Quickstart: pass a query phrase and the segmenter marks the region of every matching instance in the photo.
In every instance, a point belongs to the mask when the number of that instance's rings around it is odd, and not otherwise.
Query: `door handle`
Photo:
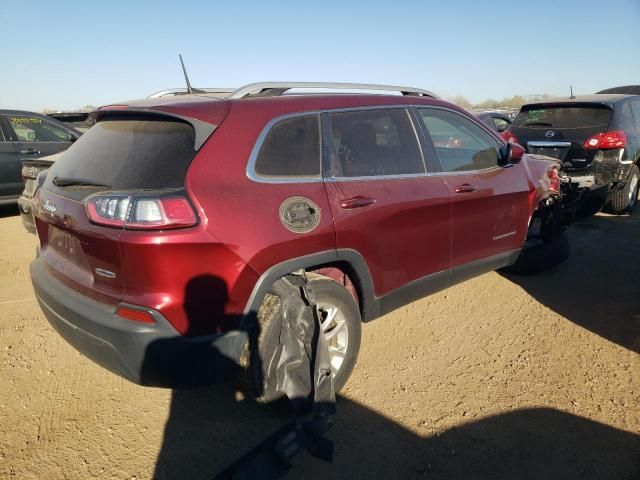
[[[374,204],[376,200],[372,198],[361,196],[356,196],[351,198],[342,200],[339,205],[344,209],[350,209],[359,208],[367,206]]]
[[[459,185],[455,187],[455,193],[469,193],[474,192],[477,188],[471,184],[465,183],[466,184]]]
[[[40,151],[32,148],[28,148],[23,150],[22,151],[21,149],[20,154],[32,155],[36,155],[40,154]]]

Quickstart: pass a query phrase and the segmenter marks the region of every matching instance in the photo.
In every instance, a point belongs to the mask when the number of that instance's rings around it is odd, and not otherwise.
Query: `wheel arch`
[[[357,251],[350,249],[338,249],[319,252],[283,261],[272,266],[261,275],[255,285],[245,308],[244,314],[248,315],[257,312],[265,296],[275,281],[290,273],[302,269],[323,274],[323,269],[334,269],[343,273],[355,289],[362,319],[366,321],[376,318],[379,314],[379,306],[376,302],[372,279],[366,261]],[[324,275],[334,280],[333,275]]]

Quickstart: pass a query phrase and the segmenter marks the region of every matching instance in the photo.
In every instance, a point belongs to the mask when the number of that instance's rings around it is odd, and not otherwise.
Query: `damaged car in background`
[[[22,193],[18,200],[20,214],[23,225],[29,233],[36,234],[34,216],[33,217],[34,205],[34,200],[40,185],[38,181],[38,175],[50,168],[52,164],[62,156],[63,152],[36,159],[30,159],[22,160],[22,167],[21,174],[24,185]],[[44,175],[39,179],[44,181]]]
[[[55,161],[61,157],[62,152],[51,155],[40,157],[24,157],[22,160],[21,176],[24,184],[24,188],[18,200],[19,209],[23,225],[29,233],[36,234],[33,216],[34,197],[39,187],[37,180],[38,175],[49,168]],[[56,112],[47,114],[47,116],[54,119],[67,127],[71,127],[75,135],[80,136],[90,128],[96,122],[90,112]]]
[[[506,268],[519,273],[531,273],[559,265],[569,255],[562,210],[562,179],[558,162],[539,155],[527,155],[521,146],[509,143],[468,112],[422,89],[374,85],[309,83],[260,83],[243,87],[220,99],[184,95],[102,107],[95,125],[40,177],[35,212],[40,255],[30,266],[35,294],[48,321],[70,344],[97,363],[139,384],[167,386],[195,383],[234,364],[242,367],[248,392],[267,399],[278,396],[276,353],[281,350],[282,311],[275,283],[294,272],[304,272],[312,282],[319,325],[326,340],[336,392],[345,385],[356,363],[361,339],[361,325],[420,298],[492,270]],[[341,92],[320,94],[288,93],[307,87]]]
[[[598,94],[533,102],[523,106],[509,130],[502,135],[508,140],[525,146],[528,153],[548,155],[561,161],[563,172],[572,180],[572,200],[582,214],[593,214],[604,208],[608,212],[618,214],[632,211],[636,205],[640,186],[640,96],[624,94]]]

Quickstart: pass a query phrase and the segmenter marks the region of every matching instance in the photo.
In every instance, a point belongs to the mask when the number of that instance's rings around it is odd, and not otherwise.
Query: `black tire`
[[[260,327],[260,333],[257,340],[257,354],[260,362],[251,362],[249,348],[244,351],[242,364],[244,368],[241,380],[243,388],[250,396],[262,402],[269,402],[284,396],[275,389],[275,368],[267,366],[267,359],[271,359],[280,341],[281,322],[280,305],[278,297],[271,295],[267,295],[258,313],[258,323]],[[345,287],[334,281],[317,275],[310,275],[309,280],[312,284],[317,304],[331,303],[337,307],[344,317],[348,335],[347,351],[342,363],[334,378],[334,385],[336,394],[344,387],[355,366],[361,342],[361,318],[359,308],[353,297]]]
[[[605,205],[606,201],[597,197],[593,198],[594,197],[585,199],[583,202],[578,208],[576,218],[581,219],[587,218],[595,215],[601,211]]]
[[[636,165],[633,165],[629,173],[625,187],[612,195],[607,209],[612,213],[619,214],[633,211],[638,199],[638,191],[640,187],[640,171]],[[633,193],[631,190],[633,182],[635,185],[633,188]]]
[[[564,232],[560,231],[548,240],[540,239],[541,244],[524,248],[517,260],[516,263],[502,270],[508,273],[521,274],[532,274],[541,272],[557,266],[564,262],[569,256],[570,252],[570,248],[568,240]]]

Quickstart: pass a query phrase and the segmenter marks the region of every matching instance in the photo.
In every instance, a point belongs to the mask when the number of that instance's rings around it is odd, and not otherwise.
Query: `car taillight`
[[[38,167],[34,166],[23,166],[21,172],[23,183],[28,179],[36,179],[37,176],[40,170]]]
[[[584,142],[583,147],[585,149],[608,149],[625,147],[627,143],[626,135],[624,131],[610,131],[597,134],[589,138]]]
[[[510,143],[515,144],[519,143],[518,139],[514,134],[507,130],[502,132],[501,131],[500,135],[504,140]]]
[[[182,194],[171,193],[171,194],[160,193],[156,194],[144,192],[131,194],[123,193],[101,193],[90,196],[85,201],[85,205],[88,216],[92,223],[109,227],[119,228],[152,230],[182,228],[193,226],[197,223],[197,218],[193,208],[187,198]]]
[[[547,176],[549,180],[549,189],[554,192],[560,194],[560,176],[557,167],[553,166],[547,172]]]

